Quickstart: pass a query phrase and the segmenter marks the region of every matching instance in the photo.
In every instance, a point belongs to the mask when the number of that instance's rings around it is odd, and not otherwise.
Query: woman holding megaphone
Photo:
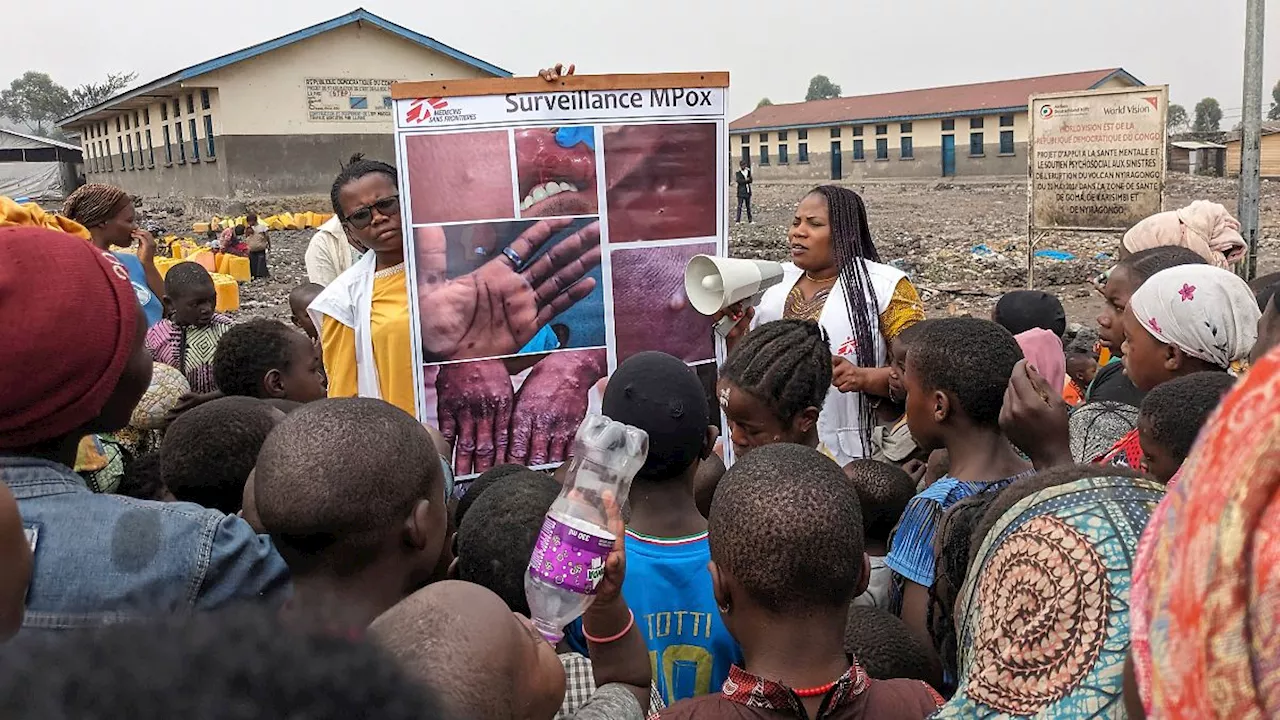
[[[925,317],[918,293],[901,270],[881,262],[871,237],[862,197],[849,189],[828,185],[816,188],[799,202],[787,239],[791,261],[783,265],[783,281],[766,290],[756,308],[732,306],[721,313],[739,319],[725,339],[731,349],[748,330],[762,323],[782,319],[815,319],[828,334],[833,354],[833,381],[817,423],[820,442],[840,465],[870,455],[870,437],[876,423],[874,409],[878,399],[889,397],[888,343],[901,331]]]

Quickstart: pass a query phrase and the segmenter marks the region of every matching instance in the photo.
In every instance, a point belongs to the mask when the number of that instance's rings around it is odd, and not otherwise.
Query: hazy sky
[[[1203,96],[1217,96],[1225,112],[1224,128],[1240,119],[1245,0],[989,0],[971,3],[912,0],[709,1],[705,0],[557,0],[553,2],[449,0],[416,3],[363,0],[370,11],[522,75],[556,61],[573,61],[586,73],[725,70],[731,71],[731,117],[747,113],[766,95],[776,103],[802,100],[810,77],[827,73],[849,95],[1121,66],[1149,84],[1169,83],[1173,100],[1190,108]],[[221,0],[191,4],[166,0],[61,0],[57,30],[9,33],[0,47],[0,84],[28,69],[44,70],[65,86],[101,78],[109,70],[135,70],[144,81],[350,11],[358,0]],[[1272,2],[1267,20],[1266,99],[1280,75],[1280,3]]]

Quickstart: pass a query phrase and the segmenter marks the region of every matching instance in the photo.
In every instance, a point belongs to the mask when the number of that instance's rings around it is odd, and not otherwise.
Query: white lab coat
[[[861,403],[866,402],[862,393],[843,393],[832,386],[828,393],[818,421],[819,441],[841,466],[870,455],[870,449],[863,444]],[[847,308],[842,280],[838,278],[819,317],[819,324],[829,335],[833,355],[845,357],[857,365],[855,337]],[[891,266],[864,260],[876,297],[876,316],[871,318],[876,347],[875,355],[883,365],[887,356],[886,344],[879,328],[879,317],[887,308],[898,282],[906,277],[905,273]],[[757,306],[753,325],[782,319],[787,296],[804,271],[791,263],[783,263],[783,281],[768,289]]]

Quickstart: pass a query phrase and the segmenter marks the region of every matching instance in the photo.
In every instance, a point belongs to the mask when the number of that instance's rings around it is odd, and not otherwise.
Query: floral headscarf
[[[1254,295],[1244,281],[1229,271],[1207,265],[1182,265],[1158,272],[1141,285],[1131,296],[1128,306],[1146,330],[1160,342],[1178,347],[1186,354],[1225,369],[1247,358],[1257,338],[1257,323],[1261,314]]]

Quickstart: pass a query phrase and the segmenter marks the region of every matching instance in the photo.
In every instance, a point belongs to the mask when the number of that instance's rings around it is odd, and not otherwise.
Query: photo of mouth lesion
[[[594,215],[599,211],[596,162],[596,127],[587,125],[519,129],[514,131],[520,218]]]
[[[433,363],[475,358],[500,357],[604,346],[606,340],[599,218],[586,217],[462,224],[416,228],[414,234],[415,279],[424,363]]]

